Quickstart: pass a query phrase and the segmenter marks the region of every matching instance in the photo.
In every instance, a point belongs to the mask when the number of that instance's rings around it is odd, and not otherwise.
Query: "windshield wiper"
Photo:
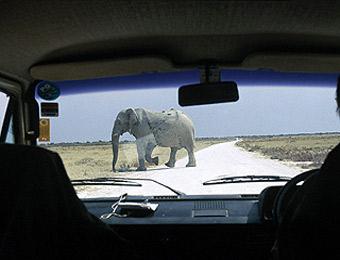
[[[111,185],[124,186],[136,186],[140,187],[143,185],[137,182],[123,179],[119,178],[108,178],[102,177],[104,178],[85,179],[81,179],[71,180],[72,185],[76,186],[83,185],[106,185],[113,186]]]
[[[258,175],[246,175],[244,176],[236,176],[217,178],[219,179],[214,179],[203,182],[203,185],[210,185],[221,184],[232,183],[261,182],[286,182],[292,179],[291,178],[291,177],[284,176]]]
[[[123,178],[126,180],[135,180],[139,181],[137,180],[146,181],[150,181],[162,186],[168,189],[174,193],[180,196],[186,195],[186,194],[182,192],[172,188],[171,187],[167,185],[152,179],[146,178]]]
[[[83,185],[107,185],[128,186],[137,186],[141,187],[143,185],[135,181],[150,181],[162,186],[166,188],[174,193],[179,196],[182,196],[187,194],[172,188],[169,186],[155,180],[146,178],[110,178],[102,177],[100,178],[71,180],[72,185],[76,186]]]

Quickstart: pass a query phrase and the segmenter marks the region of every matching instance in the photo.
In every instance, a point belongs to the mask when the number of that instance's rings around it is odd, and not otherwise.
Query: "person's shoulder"
[[[18,160],[23,160],[28,158],[35,159],[40,159],[47,156],[48,157],[58,157],[58,154],[48,149],[37,146],[26,145],[14,144],[0,144],[0,158],[4,159],[5,158],[13,159]]]
[[[339,158],[340,156],[340,142],[338,145],[333,148],[327,157],[335,157]]]
[[[323,164],[321,169],[329,169],[340,170],[340,143],[330,151],[326,158],[324,163]]]

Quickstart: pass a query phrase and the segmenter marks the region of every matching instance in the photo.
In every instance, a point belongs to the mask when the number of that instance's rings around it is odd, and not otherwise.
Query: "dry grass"
[[[299,166],[308,169],[318,167],[321,165],[329,151],[340,142],[340,134],[329,134],[327,135],[306,135],[294,136],[254,137],[244,138],[238,145],[251,152],[258,152],[272,159],[277,159],[283,161],[294,162]],[[51,145],[46,147],[49,149],[59,153],[62,158],[68,173],[71,179],[103,177],[112,177],[111,167],[112,157],[112,149],[110,143],[99,143],[97,144]],[[119,147],[119,157],[116,168],[121,171],[133,171],[138,167],[136,147],[135,143],[121,143]],[[217,143],[228,141],[228,139],[205,139],[196,141],[196,151],[203,149]],[[152,156],[158,156],[161,165],[168,161],[170,148],[156,147]],[[188,156],[184,148],[177,152],[177,160]],[[148,168],[156,167],[153,165],[147,165]]]
[[[295,162],[295,164],[303,168],[310,169],[320,167],[330,150],[334,148],[340,141],[340,134],[324,134],[322,135],[311,135],[289,136],[254,138],[244,138],[244,140],[238,143],[239,146],[244,148],[248,151],[257,152],[270,158],[285,161]]]
[[[112,146],[108,143],[101,144],[97,144],[93,145],[89,144],[83,145],[57,145],[47,146],[47,148],[58,153],[61,157],[67,170],[68,174],[71,179],[103,177],[105,176],[112,177],[111,166],[112,168]],[[135,170],[138,166],[136,146],[135,143],[121,143],[119,146],[119,156],[116,167],[119,171],[130,171]],[[171,148],[156,147],[153,152],[153,156],[158,156],[160,166],[168,161]],[[211,140],[202,140],[196,141],[196,146],[195,151],[197,151],[217,143],[226,141],[222,139],[213,139]],[[177,152],[176,160],[186,157],[187,153],[185,149],[182,149]],[[147,167],[154,167],[154,165],[149,165],[146,163]]]

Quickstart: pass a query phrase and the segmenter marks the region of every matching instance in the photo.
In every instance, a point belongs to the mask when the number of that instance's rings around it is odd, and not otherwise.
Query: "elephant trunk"
[[[119,138],[119,134],[115,133],[112,133],[112,146],[113,154],[112,167],[112,171],[115,172],[115,167],[118,157]]]

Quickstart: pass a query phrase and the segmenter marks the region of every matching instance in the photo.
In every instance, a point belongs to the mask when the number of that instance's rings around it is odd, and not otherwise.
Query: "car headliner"
[[[70,67],[54,67],[47,73],[40,73],[39,69],[31,70],[35,65],[84,62],[104,60],[119,61],[105,70],[105,66],[89,67],[88,70],[97,70],[92,76],[120,75],[153,70],[163,71],[177,68],[194,67],[208,63],[222,65],[226,67],[251,68],[271,68],[292,71],[340,71],[340,56],[337,55],[340,47],[340,3],[326,1],[304,4],[292,1],[113,1],[109,0],[91,1],[57,1],[53,0],[35,1],[1,0],[0,8],[0,72],[5,75],[11,75],[31,81],[35,78],[48,78],[53,74],[66,72]],[[149,61],[150,67],[135,57],[158,57]],[[295,64],[300,54],[312,56],[313,60],[301,58],[302,63]],[[281,60],[287,53],[293,54],[289,62]],[[121,67],[131,67],[132,63],[136,66],[131,69],[120,71]],[[77,63],[72,74],[82,67]],[[268,58],[267,54],[277,54],[281,55]],[[81,73],[76,78],[85,78]],[[130,63],[123,63],[129,57]]]

